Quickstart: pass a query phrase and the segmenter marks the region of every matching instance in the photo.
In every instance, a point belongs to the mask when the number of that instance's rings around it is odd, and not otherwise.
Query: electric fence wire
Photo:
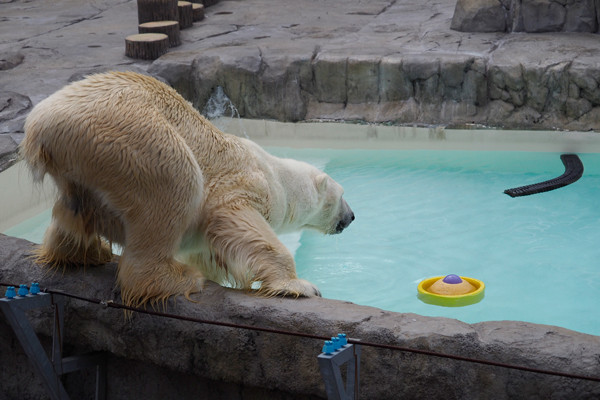
[[[40,291],[47,293],[63,296],[82,301],[122,310],[145,314],[158,317],[174,319],[197,323],[276,334],[321,340],[330,340],[330,337],[308,333],[234,323],[204,319],[169,313],[129,306],[119,303],[81,296],[63,291],[45,288]],[[600,377],[596,377],[548,370],[480,359],[455,355],[420,349],[411,348],[395,345],[378,343],[348,338],[347,340],[349,344],[353,344],[370,347],[423,355],[491,366],[528,372],[588,381],[600,382]],[[0,282],[0,286],[11,286],[20,287],[17,285],[8,283]]]

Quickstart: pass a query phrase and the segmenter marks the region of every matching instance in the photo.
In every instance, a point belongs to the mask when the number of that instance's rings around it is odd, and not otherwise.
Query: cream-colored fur
[[[53,219],[38,253],[38,262],[51,265],[98,264],[111,260],[110,242],[121,244],[123,252],[119,260],[117,281],[125,304],[135,305],[166,300],[169,296],[200,291],[205,278],[247,289],[255,282],[261,282],[262,293],[301,296],[320,295],[315,285],[297,278],[293,257],[277,237],[277,233],[306,228],[313,228],[329,234],[341,232],[355,217],[342,197],[343,189],[327,175],[306,163],[271,156],[253,142],[220,132],[170,87],[148,76],[129,72],[112,72],[92,76],[67,86],[38,104],[27,117],[21,153],[38,181],[48,174],[54,179],[60,194],[53,209]]]

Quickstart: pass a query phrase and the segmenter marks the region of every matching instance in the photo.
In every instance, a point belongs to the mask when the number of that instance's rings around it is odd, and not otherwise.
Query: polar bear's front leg
[[[270,226],[260,213],[250,207],[241,209],[223,209],[210,213],[210,218],[206,226],[206,236],[217,258],[223,261],[224,266],[229,274],[238,282],[248,290],[253,282],[261,282],[259,293],[267,295],[280,295],[313,297],[321,295],[317,287],[311,283],[297,277],[294,259],[290,252],[280,241]]]
[[[128,215],[127,221],[125,246],[118,265],[117,282],[121,289],[121,296],[125,304],[131,306],[141,306],[147,303],[156,304],[164,304],[169,297],[182,294],[189,299],[191,294],[201,291],[204,281],[203,275],[196,269],[188,265],[175,260],[174,255],[185,225],[171,209],[166,209],[159,213],[153,206],[137,211],[137,216]],[[152,221],[154,225],[152,229],[148,229],[147,221]]]

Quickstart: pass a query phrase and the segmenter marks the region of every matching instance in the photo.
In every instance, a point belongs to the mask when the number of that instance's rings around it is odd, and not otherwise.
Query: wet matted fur
[[[110,72],[91,76],[67,86],[41,102],[32,111],[25,122],[25,136],[20,148],[21,155],[30,167],[35,180],[41,181],[47,173],[56,183],[59,195],[53,208],[51,224],[36,255],[39,264],[65,267],[72,264],[96,265],[112,260],[111,243],[117,243],[124,249],[118,263],[117,281],[124,303],[135,306],[164,301],[172,295],[189,295],[200,290],[205,278],[246,290],[259,281],[261,293],[300,296],[320,295],[318,289],[310,283],[297,277],[293,258],[276,234],[310,227],[327,234],[340,233],[355,217],[342,196],[343,188],[326,174],[306,163],[272,156],[251,141],[221,132],[169,86],[151,77],[131,72]]]

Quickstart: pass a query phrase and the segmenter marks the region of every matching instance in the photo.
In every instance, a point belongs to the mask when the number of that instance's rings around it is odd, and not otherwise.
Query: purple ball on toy
[[[443,278],[443,282],[449,284],[457,284],[462,283],[462,279],[457,275],[453,274],[450,274]]]

